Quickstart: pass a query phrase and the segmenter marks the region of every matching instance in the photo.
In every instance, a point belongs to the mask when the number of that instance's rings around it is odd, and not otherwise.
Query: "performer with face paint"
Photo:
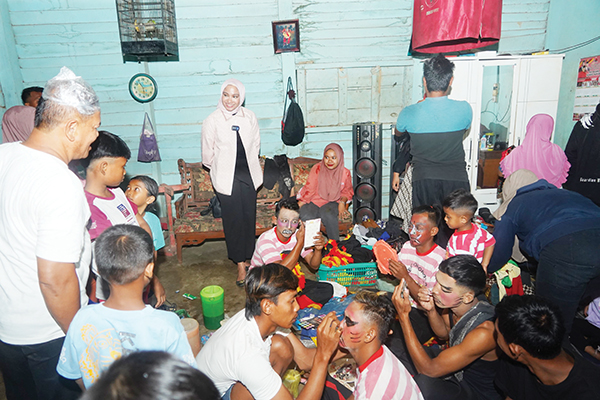
[[[278,263],[291,270],[299,279],[299,291],[302,291],[297,300],[302,309],[312,304],[324,305],[334,294],[343,295],[347,292],[342,286],[328,282],[318,282],[306,280],[299,263],[302,257],[310,269],[316,271],[320,266],[323,248],[327,241],[325,237],[319,232],[315,238],[315,244],[310,249],[304,246],[305,235],[304,224],[300,221],[298,201],[294,198],[287,198],[278,202],[276,206],[276,214],[273,218],[274,228],[265,232],[259,237],[251,262],[251,268],[259,267],[271,263]]]
[[[472,255],[458,255],[442,261],[436,276],[437,282],[432,291],[426,288],[421,288],[418,294],[418,301],[427,313],[429,322],[436,335],[442,339],[449,339],[450,347],[440,352],[435,358],[431,358],[418,340],[409,317],[411,308],[407,289],[402,297],[401,284],[395,289],[392,299],[398,313],[401,327],[409,354],[419,374],[414,378],[427,400],[442,399],[446,400],[455,399],[500,399],[493,382],[498,362],[493,321],[494,307],[485,301],[479,301],[477,297],[486,286],[486,275],[480,263]]]
[[[387,296],[364,290],[360,290],[345,311],[343,320],[340,325],[341,331],[340,348],[348,351],[358,365],[358,375],[352,398],[356,400],[367,399],[406,400],[414,400],[423,399],[421,391],[407,370],[387,347],[383,343],[387,337],[390,329],[390,324],[394,318],[394,307]],[[330,395],[327,389],[326,394]]]
[[[400,281],[404,280],[409,291],[412,308],[410,312],[410,319],[415,332],[420,343],[427,343],[434,335],[429,323],[427,315],[418,302],[418,293],[421,288],[433,289],[436,283],[436,275],[439,270],[439,265],[445,258],[445,250],[434,242],[441,219],[441,211],[438,206],[423,205],[413,209],[409,227],[409,234],[410,240],[404,244],[396,260],[389,259],[389,267],[392,275]],[[393,333],[385,343],[397,357],[401,360],[411,373],[416,373],[415,368],[408,356],[402,332],[397,321],[393,321]]]

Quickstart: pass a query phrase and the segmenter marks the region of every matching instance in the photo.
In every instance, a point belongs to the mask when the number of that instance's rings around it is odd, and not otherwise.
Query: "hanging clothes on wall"
[[[501,26],[502,0],[456,0],[452,1],[432,0],[414,0],[412,50],[423,53],[443,53],[467,50],[488,46],[496,43],[500,40]]]

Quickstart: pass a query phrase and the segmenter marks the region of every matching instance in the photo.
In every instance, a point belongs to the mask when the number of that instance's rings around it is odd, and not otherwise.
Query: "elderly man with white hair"
[[[78,398],[77,388],[70,389],[60,381],[56,368],[65,333],[74,315],[81,306],[87,304],[85,287],[89,273],[90,245],[86,227],[90,214],[81,182],[68,168],[67,164],[72,160],[86,157],[92,143],[98,135],[97,129],[100,124],[100,106],[95,92],[85,81],[64,66],[58,75],[47,82],[36,110],[35,127],[26,142],[0,145],[0,305],[0,365],[8,399],[65,399]]]

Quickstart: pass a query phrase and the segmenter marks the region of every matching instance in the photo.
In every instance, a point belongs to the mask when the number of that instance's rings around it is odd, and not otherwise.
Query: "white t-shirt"
[[[237,382],[243,383],[256,400],[271,400],[281,388],[282,382],[280,377],[273,369],[269,361],[271,342],[271,336],[263,341],[257,323],[253,317],[248,321],[245,317],[245,309],[242,309],[213,334],[196,358],[198,369],[208,376],[214,383],[222,396],[231,386]]]
[[[0,303],[2,307],[0,314],[0,340],[7,343],[20,345],[44,343],[64,336],[62,330],[52,317],[43,298],[38,278],[37,257],[56,262],[76,263],[80,286],[81,306],[86,305],[88,300],[85,291],[91,257],[89,236],[85,227],[91,215],[84,194],[82,183],[68,168],[66,164],[52,155],[29,148],[19,143],[9,143],[0,146]]]

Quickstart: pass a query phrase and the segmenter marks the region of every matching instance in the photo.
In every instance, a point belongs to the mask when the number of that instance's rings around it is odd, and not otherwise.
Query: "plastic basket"
[[[336,267],[329,267],[321,264],[317,274],[318,279],[321,281],[331,281],[336,282],[344,286],[370,286],[376,284],[377,276],[377,268],[375,262],[370,262],[366,263],[357,263]]]

